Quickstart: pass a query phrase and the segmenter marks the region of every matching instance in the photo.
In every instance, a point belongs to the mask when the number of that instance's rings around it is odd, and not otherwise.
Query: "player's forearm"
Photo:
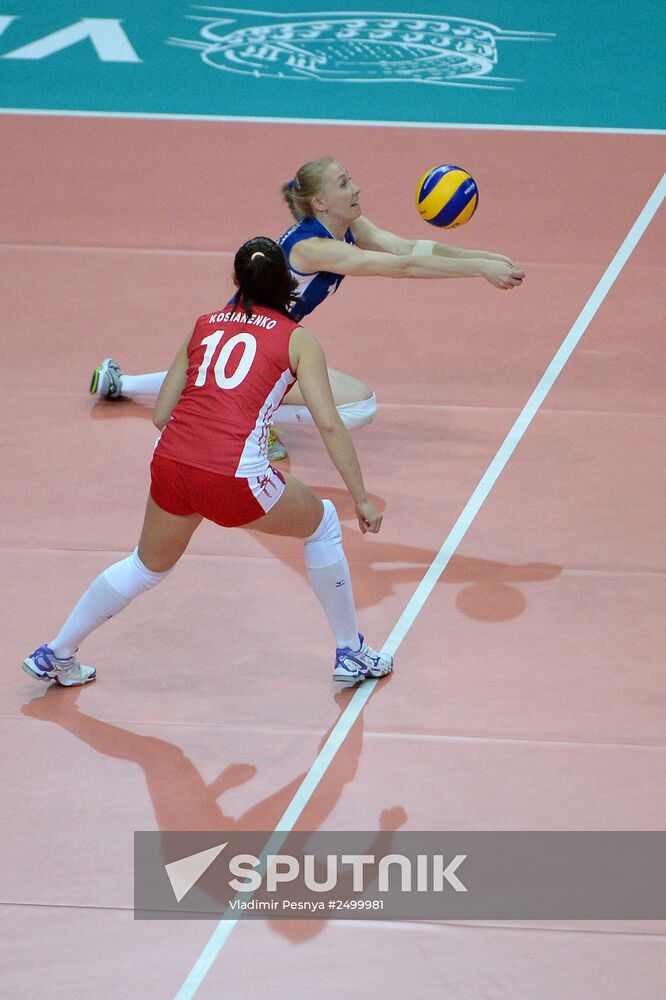
[[[433,254],[429,256],[412,256],[404,258],[405,264],[404,276],[420,278],[447,278],[480,276],[484,273],[482,259],[477,257],[452,257]]]
[[[507,259],[500,255],[492,252],[481,250],[473,250],[454,247],[439,243],[434,243],[433,254],[437,256],[453,258],[454,259]]]
[[[333,424],[318,428],[328,453],[338,471],[355,503],[361,503],[367,500],[367,496],[357,455],[348,430],[340,419],[339,424]]]

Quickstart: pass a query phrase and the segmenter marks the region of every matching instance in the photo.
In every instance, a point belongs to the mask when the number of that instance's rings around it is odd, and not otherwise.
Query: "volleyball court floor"
[[[377,647],[387,639],[509,432],[660,180],[659,138],[643,135],[410,129],[5,116],[0,123],[13,164],[3,183],[2,452],[3,673],[0,748],[3,796],[1,965],[8,998],[185,998],[488,998],[658,1000],[666,976],[663,922],[500,922],[240,921],[217,950],[194,988],[192,976],[216,924],[132,920],[134,830],[274,830],[329,734],[343,723],[353,695],[333,690],[329,629],[304,577],[301,543],[204,525],[171,578],[86,640],[84,661],[96,664],[99,680],[83,690],[45,690],[19,670],[20,659],[52,635],[94,575],[134,547],[141,524],[154,431],[149,402],[96,403],[86,392],[92,367],[111,354],[130,372],[166,369],[197,313],[227,302],[234,249],[253,234],[279,235],[290,221],[278,187],[305,160],[328,152],[345,163],[360,186],[363,212],[386,229],[428,239],[412,201],[416,178],[436,162],[462,162],[476,176],[482,199],[472,223],[446,237],[451,243],[506,251],[527,269],[523,288],[503,293],[480,281],[417,282],[351,278],[308,322],[334,365],[374,387],[381,405],[375,422],[355,436],[369,491],[386,514],[380,535],[361,537],[344,490],[316,434],[298,428],[288,433],[289,469],[339,506],[362,629]],[[394,676],[378,685],[295,822],[303,830],[655,830],[665,828],[662,651],[657,647],[664,606],[664,368],[657,286],[663,281],[664,210],[649,223],[518,444],[399,644]]]

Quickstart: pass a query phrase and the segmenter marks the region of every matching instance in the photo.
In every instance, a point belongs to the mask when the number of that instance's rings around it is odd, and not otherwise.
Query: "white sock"
[[[369,398],[352,403],[339,405],[336,408],[345,426],[350,430],[356,430],[370,423],[378,411],[375,393]],[[310,427],[316,426],[310,411],[305,405],[289,404],[283,404],[274,412],[273,421],[276,425],[300,425]]]
[[[77,603],[65,622],[57,636],[48,644],[58,658],[65,658],[73,655],[78,648],[82,640],[106,620],[121,611],[130,603],[130,599],[122,597],[108,582],[102,572],[93,582]]]
[[[128,398],[132,398],[138,395],[151,396],[157,396],[167,373],[165,370],[161,372],[150,373],[139,375],[131,375],[123,374],[121,377],[121,396]]]
[[[349,647],[355,650],[359,648],[359,644],[354,597],[348,563],[345,556],[341,561],[331,566],[314,569],[307,568],[309,581],[325,612],[336,640],[336,647]]]
[[[123,610],[135,596],[155,586],[168,575],[171,570],[159,574],[145,568],[135,549],[129,557],[109,567],[96,578],[75,606],[56,637],[48,644],[58,658],[65,658],[73,655],[83,640],[106,620]]]
[[[169,575],[173,568],[160,572],[150,571],[142,562],[138,555],[138,549],[136,548],[127,558],[109,566],[103,574],[108,583],[122,596],[129,600],[154,587]]]
[[[335,637],[337,646],[357,649],[359,644],[354,597],[348,563],[342,546],[340,522],[335,508],[330,500],[324,500],[324,515],[316,531],[304,541],[305,559],[309,581],[325,612]]]

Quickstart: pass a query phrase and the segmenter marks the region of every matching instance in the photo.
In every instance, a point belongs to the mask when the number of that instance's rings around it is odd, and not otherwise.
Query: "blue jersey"
[[[314,218],[305,218],[293,226],[276,241],[281,245],[291,272],[298,284],[296,293],[300,300],[288,311],[292,318],[298,321],[311,312],[332,293],[336,291],[343,279],[343,275],[322,271],[303,273],[296,270],[289,261],[291,251],[297,242],[314,237],[330,239],[336,239],[321,222]],[[354,245],[354,238],[350,228],[344,234],[344,241],[348,244]]]

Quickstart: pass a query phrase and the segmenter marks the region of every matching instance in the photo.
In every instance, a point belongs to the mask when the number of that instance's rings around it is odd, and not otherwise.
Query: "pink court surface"
[[[10,998],[201,998],[464,998],[468,1000],[658,1000],[666,982],[666,923],[640,921],[521,922],[240,921],[220,945],[194,988],[192,976],[216,923],[132,919],[134,830],[275,830],[327,737],[347,717],[352,695],[333,690],[329,628],[305,580],[301,543],[203,525],[172,577],[86,641],[83,660],[97,665],[98,681],[83,690],[44,689],[18,669],[23,656],[52,636],[93,576],[134,548],[141,522],[155,432],[149,402],[96,403],[86,391],[93,366],[111,354],[131,373],[167,368],[196,315],[228,301],[233,252],[248,236],[283,232],[289,221],[278,187],[302,161],[328,152],[344,162],[360,186],[363,212],[382,227],[419,239],[437,235],[418,218],[412,192],[423,171],[440,162],[462,163],[478,180],[481,205],[470,224],[442,237],[449,243],[505,251],[527,269],[524,287],[505,293],[479,280],[428,282],[351,278],[306,324],[324,344],[329,363],[371,384],[381,405],[376,420],[355,437],[368,488],[386,513],[379,536],[360,536],[349,500],[315,432],[292,430],[286,467],[339,506],[363,631],[378,648],[386,641],[529,399],[661,180],[661,138],[632,134],[311,126],[7,115],[0,119],[4,159],[1,171],[3,308],[1,537],[4,674],[0,691],[2,806],[0,975]],[[605,290],[576,347],[491,487],[397,648],[395,674],[375,689],[295,820],[301,830],[663,830],[666,826],[662,627],[664,616],[664,212],[657,210]]]

